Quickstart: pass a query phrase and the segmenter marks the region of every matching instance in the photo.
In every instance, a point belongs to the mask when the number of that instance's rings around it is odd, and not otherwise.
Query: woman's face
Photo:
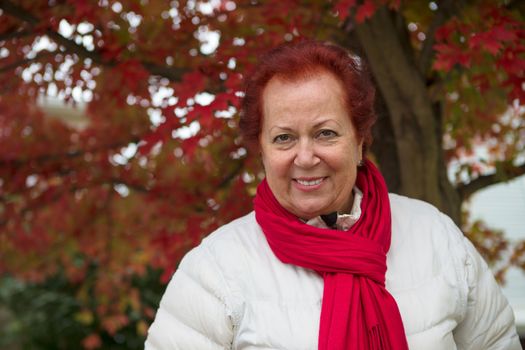
[[[263,118],[260,139],[262,158],[269,186],[280,204],[289,211],[301,218],[308,219],[334,211],[347,212],[351,206],[353,200],[352,191],[355,182],[358,163],[361,159],[362,141],[358,140],[344,101],[344,95],[341,83],[331,74],[321,71],[313,76],[295,81],[286,81],[275,77],[270,80],[263,92]]]

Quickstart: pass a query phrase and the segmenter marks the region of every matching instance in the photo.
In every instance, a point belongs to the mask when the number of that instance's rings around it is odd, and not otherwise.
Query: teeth
[[[310,181],[301,180],[297,180],[298,183],[302,185],[308,186],[312,186],[320,184],[323,180],[322,177],[321,179]]]

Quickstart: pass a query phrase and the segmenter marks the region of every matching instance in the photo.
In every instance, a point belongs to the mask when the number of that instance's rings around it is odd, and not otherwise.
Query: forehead
[[[340,113],[347,114],[346,102],[343,84],[333,74],[324,71],[320,71],[315,74],[311,74],[293,79],[276,76],[269,81],[263,92],[262,99],[263,124],[265,119],[290,114],[307,116],[313,114],[331,114],[336,110]]]

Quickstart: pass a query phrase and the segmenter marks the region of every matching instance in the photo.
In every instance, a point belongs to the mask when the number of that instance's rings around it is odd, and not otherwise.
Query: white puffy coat
[[[168,286],[148,335],[146,350],[256,349],[309,350],[317,349],[320,312],[323,288],[322,277],[311,270],[281,263],[273,254],[252,212],[218,229],[185,256]],[[387,259],[386,287],[396,300],[401,314],[410,350],[490,349],[521,349],[515,329],[513,313],[487,266],[475,249],[449,218],[430,205],[420,201],[390,194],[392,213],[392,243]]]

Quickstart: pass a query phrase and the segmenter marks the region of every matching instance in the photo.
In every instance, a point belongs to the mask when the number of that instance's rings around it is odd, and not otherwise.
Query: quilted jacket
[[[274,256],[252,212],[218,229],[185,256],[169,284],[148,334],[145,346],[148,350],[254,349],[317,350],[320,312],[323,289],[323,278],[313,271],[281,262]],[[387,257],[386,287],[395,299],[401,314],[410,350],[492,349],[521,349],[515,328],[513,313],[486,264],[472,245],[450,219],[429,204],[402,196],[390,194],[392,213],[392,242]]]

